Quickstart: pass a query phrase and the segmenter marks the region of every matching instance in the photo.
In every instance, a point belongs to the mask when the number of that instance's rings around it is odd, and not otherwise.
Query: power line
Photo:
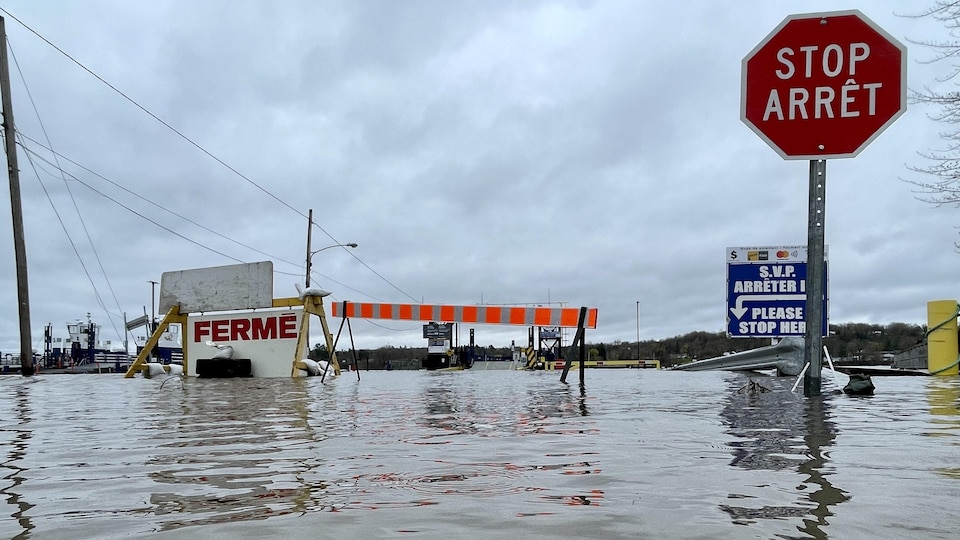
[[[163,230],[197,246],[221,256],[239,263],[246,263],[244,261],[196,241],[150,218],[90,185],[79,178],[65,171],[62,171],[72,179],[95,193],[142,219],[149,222]],[[34,156],[38,159],[52,165],[54,165],[26,147],[21,145],[28,154]]]
[[[262,192],[300,216],[306,218],[305,214],[225,162],[214,154],[158,116],[103,78],[45,37],[0,6],[0,11],[7,15],[44,42],[133,105],[203,153]],[[415,302],[417,299],[386,278],[367,264],[354,253],[349,253],[353,258],[372,273],[399,292]],[[316,227],[335,243],[342,243],[317,223],[313,222]],[[164,229],[173,232],[153,221],[141,216]],[[178,234],[173,233],[198,245],[201,245]],[[138,215],[137,213],[121,204],[125,208]],[[238,260],[228,256],[231,260]]]
[[[261,250],[232,238],[199,223],[177,212],[143,196],[62,154],[56,152],[30,137],[18,131],[19,136],[50,152],[63,160],[129,194],[153,206],[170,214],[179,219],[196,226],[208,232],[244,248],[251,250],[273,260],[277,260],[298,268],[299,264]],[[102,196],[104,195],[74,175],[62,169],[58,163],[54,163],[44,158],[34,151],[28,148],[21,141],[20,145],[24,150],[34,156],[40,161],[47,164],[56,169],[62,174],[68,176],[93,192]],[[320,272],[315,273],[333,283],[362,295],[375,299],[377,298],[369,294],[354,288]],[[302,272],[297,273],[281,271],[275,269],[274,273],[293,276],[303,276]],[[116,203],[114,199],[104,196],[107,200]],[[53,176],[49,171],[44,172]],[[128,210],[130,209],[120,205],[118,205]],[[139,217],[143,216],[135,213]]]
[[[216,231],[197,222],[129,189],[122,185],[55,151],[32,138],[19,131],[20,136],[48,151],[61,159],[96,177],[151,205],[172,215],[177,218],[200,228],[208,232],[235,244],[270,258],[298,267],[300,263],[295,263],[265,252]],[[83,184],[77,177],[62,170],[57,163],[53,163],[44,159],[43,161],[56,168],[62,173],[68,174],[75,180]],[[25,147],[24,150],[31,151]]]
[[[212,159],[264,193],[289,209],[305,218],[307,216],[245,175],[234,168],[161,118],[87,67],[76,59],[4,9],[0,7],[1,11],[9,16],[51,47],[136,107]]]
[[[88,229],[71,190],[65,176],[61,176],[88,242],[109,290],[119,312],[123,312],[98,252],[89,233]],[[48,144],[52,147],[50,140],[41,116],[21,70],[12,46],[8,41],[7,46],[21,79],[37,120]],[[116,323],[104,303],[81,258],[80,261],[94,289],[95,294],[101,307],[107,315],[109,321],[115,332],[119,333]],[[76,255],[80,259],[79,253],[65,226],[64,231],[73,247]],[[57,211],[45,187],[41,182],[45,193],[56,214]],[[36,175],[37,173],[34,163],[30,161]],[[64,225],[58,213],[58,219],[63,227]]]

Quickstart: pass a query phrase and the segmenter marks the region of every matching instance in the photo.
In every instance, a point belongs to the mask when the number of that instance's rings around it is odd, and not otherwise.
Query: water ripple
[[[868,400],[832,394],[808,399],[789,391],[794,379],[769,377],[757,380],[771,391],[754,396],[737,392],[750,377],[731,373],[681,373],[638,370],[589,371],[586,386],[561,384],[554,373],[480,372],[445,373],[399,372],[364,373],[362,381],[344,377],[323,383],[316,380],[186,380],[182,386],[106,375],[76,376],[0,377],[2,519],[0,538],[103,538],[148,535],[223,538],[281,536],[307,539],[322,529],[343,537],[384,537],[415,534],[426,538],[471,537],[630,538],[643,537],[778,537],[782,538],[867,537],[867,531],[894,530],[913,537],[949,538],[958,525],[950,501],[960,493],[957,447],[960,443],[960,384],[954,379],[877,380],[877,394]]]

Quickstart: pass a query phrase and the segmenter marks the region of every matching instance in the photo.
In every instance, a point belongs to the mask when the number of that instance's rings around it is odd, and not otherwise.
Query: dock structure
[[[583,365],[587,368],[606,369],[660,369],[661,365],[659,360],[653,359],[618,359],[616,360],[585,360]],[[550,370],[562,370],[565,366],[567,360],[556,360],[551,362],[545,362],[541,369]]]

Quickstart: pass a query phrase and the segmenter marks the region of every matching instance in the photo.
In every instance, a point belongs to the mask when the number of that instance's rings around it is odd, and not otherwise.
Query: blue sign
[[[730,337],[768,337],[805,336],[807,263],[802,261],[769,261],[742,263],[727,262],[727,332]],[[827,336],[827,294],[824,294],[821,329],[822,336]],[[824,283],[826,283],[827,265],[825,261],[824,266]]]

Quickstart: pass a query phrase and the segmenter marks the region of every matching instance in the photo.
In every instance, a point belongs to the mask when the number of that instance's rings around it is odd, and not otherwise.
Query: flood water
[[[154,380],[107,375],[0,376],[0,537],[7,538],[328,538],[956,538],[960,515],[960,379],[916,377],[875,378],[876,396],[859,398],[833,394],[811,399],[789,391],[795,379],[721,372],[676,372],[649,370],[588,370],[582,389],[575,371],[564,385],[556,372],[467,371],[454,373],[394,371],[346,373],[336,380],[300,379]],[[753,379],[769,392],[740,392]],[[834,388],[827,371],[823,390]]]

